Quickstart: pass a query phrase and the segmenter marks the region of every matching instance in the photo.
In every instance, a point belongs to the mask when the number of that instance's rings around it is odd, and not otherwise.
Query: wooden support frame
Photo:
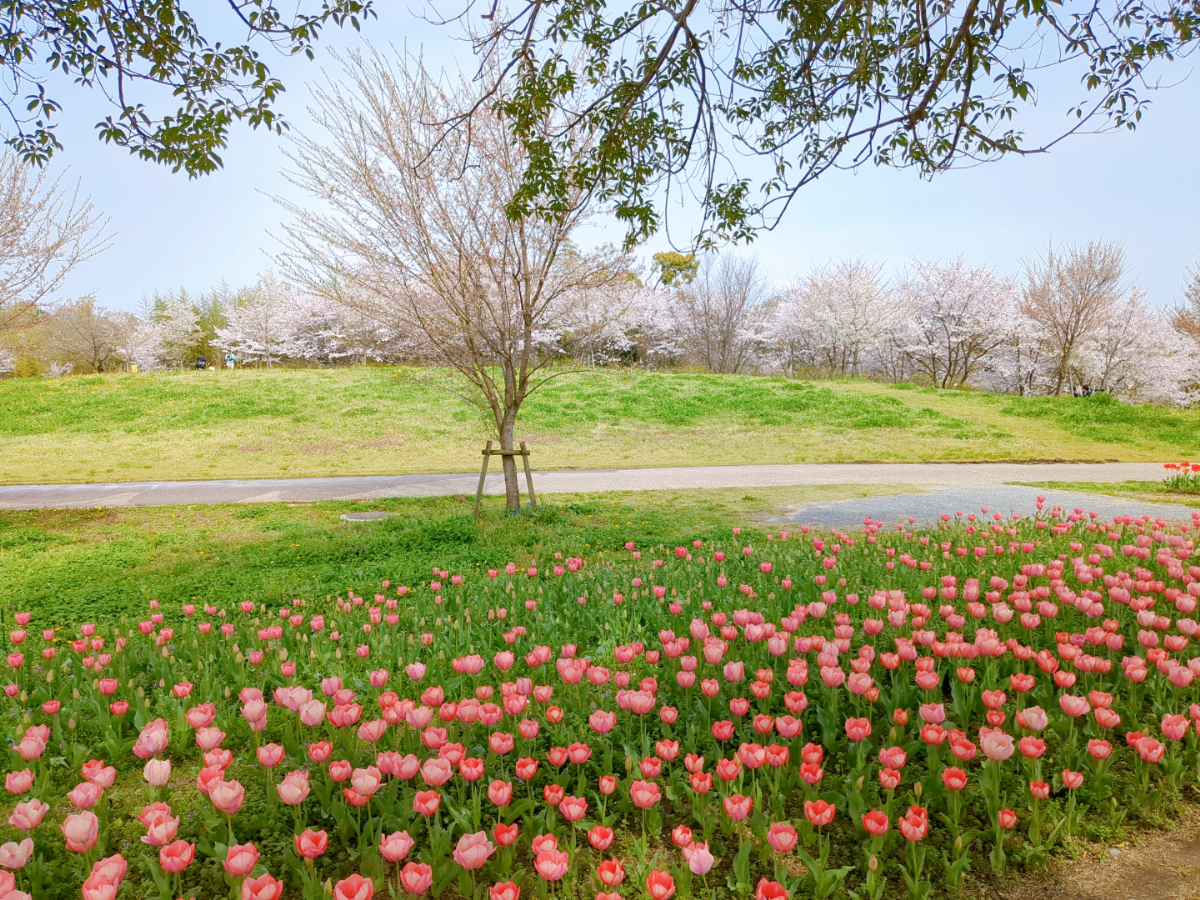
[[[521,456],[527,483],[527,489],[531,508],[537,510],[537,503],[533,483],[529,457],[530,452],[523,441],[518,445],[520,449],[514,450],[493,449],[493,441],[489,440],[482,452],[482,465],[477,490],[474,511],[474,518],[478,519],[480,515],[484,488],[491,456],[510,457]]]

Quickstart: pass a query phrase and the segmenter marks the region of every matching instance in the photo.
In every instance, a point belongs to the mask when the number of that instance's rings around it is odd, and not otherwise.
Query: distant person
[[[1082,397],[1089,397],[1093,394],[1092,390],[1090,386],[1085,384],[1083,386],[1083,390]]]

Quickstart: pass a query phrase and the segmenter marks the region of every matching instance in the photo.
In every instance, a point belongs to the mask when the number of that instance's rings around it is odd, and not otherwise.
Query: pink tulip
[[[429,758],[423,764],[421,770],[423,780],[432,787],[439,787],[445,784],[453,775],[453,768],[447,760],[439,758]]]
[[[185,717],[189,725],[194,729],[210,726],[216,717],[216,708],[214,704],[210,703],[195,706],[188,710]]]
[[[870,719],[865,718],[848,718],[845,723],[846,733],[850,741],[855,742],[862,741],[871,736],[872,730]]]
[[[313,699],[304,703],[298,710],[300,720],[305,726],[312,727],[318,726],[325,719],[327,706],[324,702]]]
[[[486,832],[481,831],[473,834],[465,834],[461,836],[452,855],[455,861],[463,868],[468,871],[479,868],[485,864],[495,849],[494,845],[488,840]]]
[[[787,853],[794,849],[798,840],[798,835],[795,828],[789,823],[775,823],[768,828],[767,839],[774,852]]]
[[[1022,728],[1037,732],[1044,730],[1048,725],[1048,717],[1044,710],[1037,706],[1032,706],[1017,712],[1016,717],[1017,724]]]
[[[144,778],[151,787],[163,787],[169,783],[172,770],[171,762],[167,760],[151,759],[146,764],[143,771]]]
[[[589,716],[589,726],[598,733],[603,735],[608,733],[615,727],[616,721],[616,717],[614,713],[602,710],[597,710]]]
[[[196,737],[196,744],[203,751],[210,751],[216,749],[222,743],[226,736],[224,732],[215,727],[204,727],[197,730]]]
[[[280,900],[283,893],[284,885],[282,881],[276,879],[267,872],[256,878],[248,877],[242,882],[241,891],[241,900]]]
[[[297,770],[287,774],[284,779],[277,787],[277,793],[284,804],[290,806],[299,806],[308,797],[310,790],[308,772],[303,770]]]
[[[432,885],[432,870],[428,864],[410,862],[405,865],[400,874],[401,884],[408,893],[415,895],[423,894]]]
[[[222,864],[227,874],[234,878],[243,878],[251,874],[259,859],[259,853],[253,843],[228,846],[226,858]]]
[[[143,815],[142,820],[147,830],[147,834],[142,837],[142,841],[150,846],[165,847],[176,839],[180,820],[178,816],[172,818],[169,809],[159,809],[153,811],[149,817]],[[166,804],[155,804],[164,806]]]
[[[742,821],[748,817],[752,809],[753,801],[751,797],[745,796],[738,794],[734,794],[724,799],[723,804],[726,813],[735,821]]]
[[[166,750],[169,743],[169,729],[166,721],[160,718],[147,724],[136,740],[132,752],[141,760],[160,755]]]
[[[1185,737],[1189,729],[1190,723],[1189,719],[1183,715],[1165,714],[1161,722],[1161,729],[1164,736],[1169,740],[1180,741]]]
[[[409,835],[407,831],[398,831],[389,835],[381,834],[379,847],[381,855],[390,862],[397,863],[405,859],[416,842]]]
[[[354,769],[351,778],[352,787],[357,793],[367,796],[373,795],[378,789],[382,781],[382,775],[379,769],[373,765],[368,767]]]
[[[547,881],[559,881],[567,871],[569,864],[569,855],[564,851],[550,848],[536,855],[534,863],[535,870],[540,877]]]
[[[1059,697],[1060,707],[1065,714],[1072,717],[1079,717],[1087,715],[1091,710],[1090,705],[1086,699],[1070,695],[1064,694]]]
[[[689,869],[693,874],[703,876],[707,874],[713,866],[715,861],[714,857],[710,850],[707,842],[693,842],[682,849],[682,855]]]
[[[32,855],[34,848],[33,841],[26,836],[20,843],[10,842],[0,845],[0,867],[14,871],[23,868]]]
[[[67,849],[73,852],[82,853],[89,851],[97,841],[99,829],[99,821],[95,814],[90,811],[84,811],[76,814],[70,814],[66,816],[61,826],[61,830],[64,836]]]
[[[222,814],[230,817],[237,814],[244,802],[245,794],[243,786],[237,781],[227,781],[221,780],[212,786],[209,792],[209,798],[215,808]]]
[[[27,767],[26,769],[19,771],[14,771],[7,773],[5,781],[5,787],[10,793],[18,795],[25,793],[31,788],[33,781],[33,775]]]
[[[68,800],[75,808],[82,810],[90,809],[100,798],[103,792],[99,787],[90,782],[82,782],[66,795]]]
[[[1014,740],[1011,736],[996,730],[982,735],[980,739],[980,747],[985,756],[990,760],[1000,762],[1006,760],[1011,757],[1015,750]]]
[[[44,818],[49,806],[38,799],[34,798],[30,800],[17,803],[8,820],[8,824],[23,831],[30,831],[39,826]]]

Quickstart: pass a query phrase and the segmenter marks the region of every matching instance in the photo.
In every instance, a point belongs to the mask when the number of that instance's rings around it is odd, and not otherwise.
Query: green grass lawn
[[[630,539],[645,547],[668,547],[724,533],[738,523],[757,534],[772,528],[770,521],[800,503],[906,492],[904,486],[830,486],[564,495],[535,515],[506,516],[499,500],[490,500],[479,523],[471,520],[471,503],[447,498],[292,504],[18,511],[0,511],[0,570],[4,577],[6,609],[36,611],[40,628],[77,623],[81,617],[101,621],[142,613],[149,599],[230,604],[249,598],[276,606],[298,596],[307,599],[367,590],[384,579],[413,585],[429,578],[432,564],[462,572],[538,560],[543,566],[553,552],[595,554],[618,551]],[[381,509],[401,514],[376,523],[349,523],[339,518],[345,512]]]
[[[517,431],[532,446],[534,466],[543,469],[720,464],[858,461],[1071,460],[1172,460],[1200,446],[1200,412],[1126,406],[1108,398],[1021,398],[860,382],[796,382],[778,378],[599,371],[564,375],[529,399]],[[365,367],[351,369],[170,373],[0,380],[0,483],[38,483],[472,471],[487,430],[478,409],[407,368]]]
[[[1166,488],[1163,481],[1135,481],[1096,483],[1089,482],[1027,482],[1028,486],[1131,498],[1151,502],[1174,503],[1195,506],[1200,495],[1200,490],[1174,490]]]

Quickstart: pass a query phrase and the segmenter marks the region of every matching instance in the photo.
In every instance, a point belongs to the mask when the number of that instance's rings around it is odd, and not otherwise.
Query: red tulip
[[[303,833],[295,836],[295,847],[298,855],[306,859],[314,859],[324,854],[328,846],[329,840],[327,832],[323,831],[316,832],[307,827]]]
[[[673,878],[669,873],[659,870],[653,870],[646,879],[646,888],[652,900],[667,900],[674,895],[676,888]]]
[[[777,882],[769,880],[765,878],[761,878],[756,887],[755,900],[788,900],[790,894],[782,885]]]
[[[889,827],[889,822],[887,814],[880,810],[873,810],[862,815],[862,823],[865,830],[870,834],[877,837],[881,836],[887,832]]]
[[[907,813],[898,820],[898,827],[904,837],[912,843],[922,839],[928,834],[929,826],[928,814],[924,808],[915,805],[910,807]]]
[[[615,859],[609,859],[602,862],[597,869],[597,876],[599,881],[607,887],[614,887],[622,883],[625,877],[625,872],[619,861]]]
[[[588,831],[588,838],[590,843],[596,850],[601,851],[606,850],[613,842],[615,835],[612,829],[598,824]]]

